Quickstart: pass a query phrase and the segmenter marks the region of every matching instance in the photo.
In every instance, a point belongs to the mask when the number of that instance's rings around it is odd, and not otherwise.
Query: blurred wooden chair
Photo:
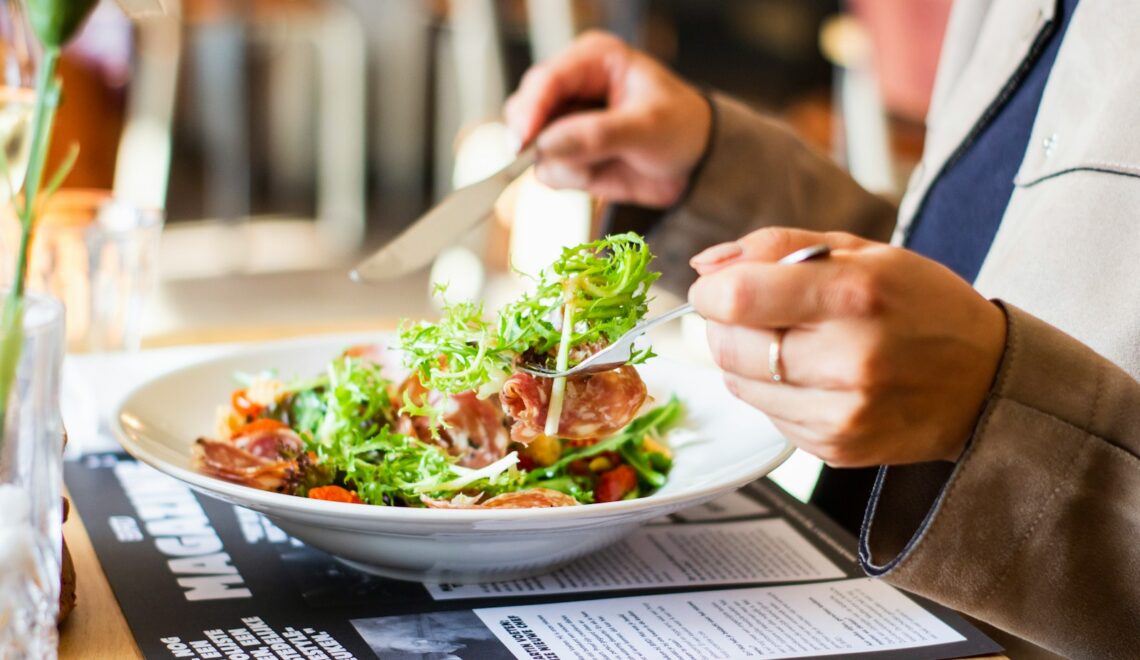
[[[358,250],[365,231],[367,53],[362,27],[356,14],[334,0],[184,0],[184,27],[192,36],[187,53],[196,60],[195,105],[202,122],[207,178],[208,215],[232,221],[248,218],[250,207],[250,119],[249,84],[245,66],[247,41],[276,53],[269,72],[267,95],[274,110],[286,114],[291,106],[304,108],[308,99],[297,99],[298,92],[311,88],[316,121],[316,233],[324,247],[341,256]],[[274,143],[293,144],[299,138],[288,133],[297,123],[284,122],[287,131],[277,130],[270,140],[271,160],[286,161],[282,150],[274,151]],[[297,58],[312,53],[312,77],[304,79],[305,66],[297,66]]]
[[[822,26],[819,47],[834,67],[832,151],[838,161],[846,165],[853,177],[869,190],[892,197],[900,197],[910,170],[921,156],[924,119],[929,102],[942,39],[949,13],[950,0],[848,0],[848,12],[834,16]]]
[[[163,209],[168,181],[174,94],[178,72],[181,36],[178,26],[178,0],[121,0],[120,4],[131,13],[127,16],[109,0],[98,8],[76,43],[64,53],[60,69],[66,91],[58,113],[49,158],[49,168],[58,165],[74,143],[81,146],[80,158],[64,184],[68,187],[114,189],[119,196],[147,208]]]

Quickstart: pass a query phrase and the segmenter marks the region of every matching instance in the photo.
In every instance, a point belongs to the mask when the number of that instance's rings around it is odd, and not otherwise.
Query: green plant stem
[[[47,47],[45,51],[36,84],[36,96],[28,166],[24,183],[24,199],[22,204],[16,202],[14,190],[13,197],[21,223],[21,234],[15,274],[4,305],[0,341],[0,444],[2,444],[9,398],[23,347],[23,315],[28,263],[36,213],[36,204],[45,165],[55,113],[59,98],[59,85],[56,75],[60,54],[60,47]]]
[[[35,107],[31,140],[31,151],[24,183],[24,200],[18,210],[22,226],[15,278],[9,295],[22,298],[25,291],[28,260],[37,201],[46,161],[58,98],[59,89],[56,75],[60,54],[59,47],[45,48],[43,61],[37,78]]]

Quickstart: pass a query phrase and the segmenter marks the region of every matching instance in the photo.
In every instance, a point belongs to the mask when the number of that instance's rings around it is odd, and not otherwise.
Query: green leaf
[[[575,475],[565,475],[555,478],[531,483],[529,487],[551,489],[571,496],[581,503],[586,504],[595,502],[592,479],[588,477]]]
[[[565,453],[556,463],[544,468],[538,468],[529,473],[528,480],[532,485],[539,481],[556,479],[564,475],[570,464],[580,459],[592,457],[610,451],[622,451],[627,445],[635,443],[640,444],[646,434],[658,437],[677,425],[683,416],[684,407],[674,395],[669,402],[638,417],[616,434],[587,447]],[[646,477],[646,480],[659,486],[664,483],[664,475],[647,465],[648,471],[657,473],[661,477]],[[635,470],[642,474],[637,465],[633,465]]]
[[[621,446],[619,451],[625,462],[633,468],[641,479],[655,489],[663,486],[666,481],[666,475],[652,467],[649,458],[640,447],[641,443],[633,442],[627,442]]]
[[[80,150],[78,143],[72,143],[64,159],[57,168],[48,182],[44,186],[41,193],[42,202],[46,202],[62,185],[66,178],[72,171],[77,161]]]
[[[306,450],[316,455],[318,464],[332,475],[332,480],[354,490],[367,504],[423,506],[421,497],[450,497],[460,491],[483,492],[486,496],[521,489],[526,475],[513,466],[518,456],[510,454],[495,465],[473,470],[456,465],[456,459],[437,446],[394,431],[396,412],[390,393],[392,383],[382,376],[380,366],[369,361],[347,356],[335,359],[327,368],[325,377],[308,381],[312,388],[291,391],[287,412],[292,425],[306,442]]]
[[[62,48],[77,34],[80,27],[97,4],[99,0],[27,0],[28,17],[35,33],[46,48]]]
[[[643,237],[631,232],[564,249],[559,259],[535,279],[534,290],[505,306],[492,322],[485,317],[483,305],[469,302],[445,303],[440,322],[402,323],[397,346],[403,353],[404,364],[415,373],[426,388],[450,395],[472,390],[486,397],[496,392],[513,370],[512,365],[521,354],[532,360],[546,359],[553,367],[556,352],[567,358],[567,366],[574,365],[590,353],[630,330],[647,314],[649,288],[660,275],[648,269],[653,257]],[[438,409],[426,410],[420,405],[405,406],[405,412],[428,415],[435,425],[443,424]],[[630,364],[640,363],[654,355],[649,348],[635,354]],[[570,327],[562,328],[563,310],[569,305],[574,311]],[[444,294],[444,287],[437,287],[437,293]]]
[[[644,318],[648,308],[648,291],[661,274],[648,270],[653,257],[643,238],[634,232],[609,236],[594,242],[564,249],[558,261],[540,275],[534,292],[504,307],[499,318],[499,346],[516,354],[527,352],[537,355],[548,354],[562,342],[561,330],[555,323],[564,304],[572,304],[576,311],[569,349],[602,345],[618,338]],[[579,355],[572,365],[585,356]]]

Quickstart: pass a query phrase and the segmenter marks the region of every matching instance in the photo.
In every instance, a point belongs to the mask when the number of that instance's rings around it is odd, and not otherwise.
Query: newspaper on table
[[[110,583],[142,652],[149,658],[455,659],[780,658],[792,657],[949,658],[997,652],[1001,648],[951,611],[861,575],[853,553],[855,540],[816,511],[796,501],[766,479],[704,505],[655,521],[618,543],[546,575],[506,582],[467,585],[400,582],[363,573],[287,535],[260,514],[195,493],[182,483],[117,453],[90,454],[66,465],[66,482]]]

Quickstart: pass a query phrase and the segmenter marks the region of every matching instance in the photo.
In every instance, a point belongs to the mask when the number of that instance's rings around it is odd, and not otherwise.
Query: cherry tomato
[[[362,504],[364,503],[355,491],[351,491],[339,486],[333,485],[311,488],[308,493],[308,497],[314,499],[329,501]]]
[[[637,487],[637,476],[635,472],[630,466],[623,464],[600,475],[595,492],[595,501],[600,503],[618,501]]]
[[[247,393],[245,389],[234,390],[231,396],[231,403],[234,410],[241,415],[252,418],[256,418],[262,411],[263,407],[248,400]]]

